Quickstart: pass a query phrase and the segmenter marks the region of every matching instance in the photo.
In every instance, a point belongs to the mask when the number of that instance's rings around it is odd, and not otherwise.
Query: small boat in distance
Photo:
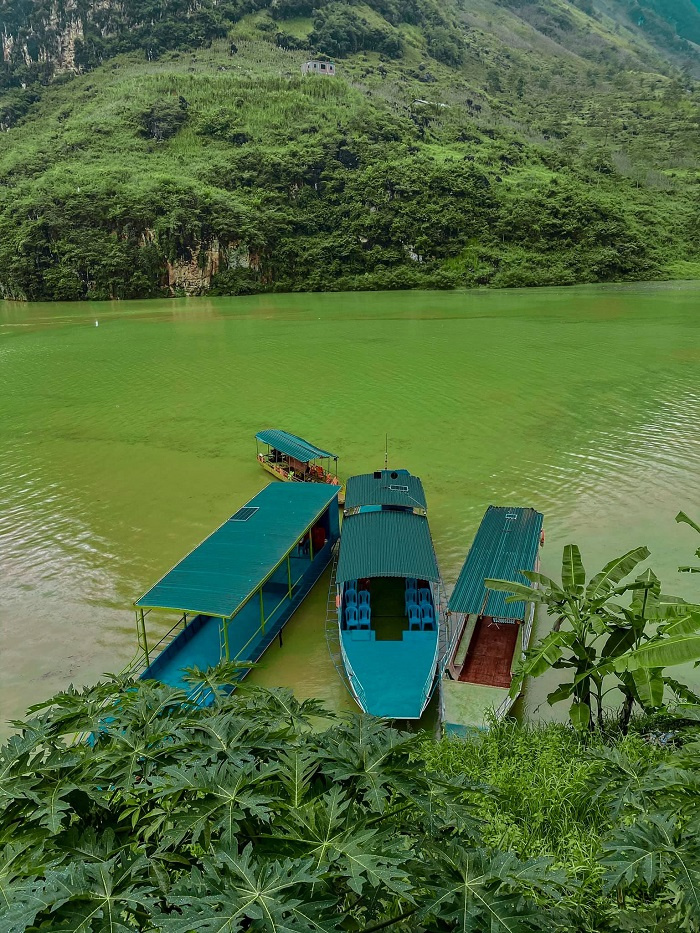
[[[320,448],[295,435],[284,431],[271,429],[258,432],[256,436],[257,459],[265,470],[278,479],[289,482],[324,483],[341,487],[339,495],[339,504],[344,505],[344,491],[337,475],[338,456]],[[260,452],[260,443],[265,444],[266,450]]]
[[[351,691],[363,711],[379,717],[402,720],[420,719],[436,684],[441,630],[439,571],[428,524],[425,495],[421,481],[406,470],[384,470],[348,478],[338,563],[335,573],[337,619],[342,663]]]
[[[486,589],[484,580],[499,579],[528,584],[521,571],[536,571],[539,566],[539,550],[544,539],[542,514],[530,508],[505,508],[489,506],[474,539],[448,604],[451,634],[448,662],[441,686],[441,714],[447,733],[465,735],[469,729],[486,727],[489,710],[499,719],[507,714],[516,698],[510,696],[512,673],[529,644],[534,618],[534,603],[507,602],[508,593]]]

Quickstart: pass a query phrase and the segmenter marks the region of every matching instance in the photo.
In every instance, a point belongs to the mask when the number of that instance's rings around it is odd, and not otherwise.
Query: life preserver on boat
[[[541,530],[540,539],[540,546],[544,547],[545,541],[545,533],[544,529]]]
[[[341,603],[341,595],[338,593],[336,596],[335,604],[337,609],[340,609]]]

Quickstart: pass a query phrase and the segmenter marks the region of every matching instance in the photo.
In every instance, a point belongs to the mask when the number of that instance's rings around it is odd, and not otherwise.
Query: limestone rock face
[[[181,258],[166,263],[165,285],[173,295],[181,294],[196,295],[205,293],[211,285],[212,278],[219,272],[228,269],[251,269],[258,270],[260,266],[260,257],[249,250],[247,246],[239,243],[222,244],[215,239],[209,246],[194,248],[189,259]]]
[[[25,16],[16,15],[12,18],[8,15],[2,26],[0,41],[3,62],[15,66],[24,65],[26,69],[38,69],[43,77],[50,78],[57,74],[78,71],[76,63],[76,41],[84,38],[84,22],[77,0],[53,0],[48,4],[28,5]],[[102,0],[108,3],[112,0]]]

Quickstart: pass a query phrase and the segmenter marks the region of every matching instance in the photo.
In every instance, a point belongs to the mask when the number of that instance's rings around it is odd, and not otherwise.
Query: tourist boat
[[[292,485],[271,483],[235,513],[134,603],[140,652],[127,672],[190,692],[185,669],[196,666],[202,671],[223,661],[256,662],[277,638],[282,647],[282,630],[331,561],[339,535],[338,488],[333,486],[316,484]],[[177,622],[155,645],[149,642],[145,619],[151,612],[176,613]],[[192,699],[203,704],[212,698],[205,693]],[[248,670],[243,666],[236,678],[241,679]]]
[[[513,671],[529,644],[534,618],[534,603],[508,602],[508,593],[487,589],[484,580],[499,579],[528,584],[521,571],[536,571],[539,566],[539,549],[544,540],[542,514],[530,508],[507,508],[490,506],[485,514],[448,603],[448,615],[451,645],[441,687],[441,713],[446,732],[464,736],[470,729],[486,727],[490,714],[500,718],[506,715],[517,698],[510,694]]]
[[[342,506],[344,500],[344,491],[337,475],[338,456],[319,448],[303,439],[287,432],[279,430],[264,430],[256,434],[257,459],[266,471],[280,480],[289,482],[322,483],[340,487],[339,502]],[[267,449],[260,451],[261,442]]]
[[[347,482],[338,561],[335,571],[336,603],[341,659],[350,689],[362,710],[375,716],[399,720],[416,720],[422,715],[436,684],[441,629],[440,608],[440,577],[427,517],[426,499],[421,481],[406,470],[384,470],[352,477]]]

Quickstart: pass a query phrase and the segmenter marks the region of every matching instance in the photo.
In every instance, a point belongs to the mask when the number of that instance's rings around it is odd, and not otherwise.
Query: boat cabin
[[[351,689],[362,709],[374,715],[395,719],[415,719],[420,717],[432,691],[436,667],[440,625],[439,600],[440,578],[426,514],[426,500],[420,480],[404,470],[385,470],[348,479],[339,560],[335,575],[339,630],[343,662]]]
[[[500,716],[505,715],[515,700],[509,696],[513,671],[528,646],[534,618],[534,603],[508,602],[508,593],[486,589],[484,580],[503,579],[524,584],[529,583],[520,571],[537,570],[542,537],[543,515],[533,509],[489,507],[485,514],[448,603],[448,611],[451,647],[442,688],[442,708],[446,731],[463,735],[468,728],[485,726],[489,710]]]
[[[143,679],[154,679],[186,691],[185,668],[196,666],[203,671],[223,660],[256,662],[277,637],[282,646],[282,630],[329,563],[339,535],[338,488],[329,485],[272,483],[251,499],[135,602],[138,638],[141,651],[137,671]],[[164,620],[174,612],[178,620],[155,645],[149,641],[145,618],[151,613],[163,613]],[[207,696],[193,698],[206,704]],[[160,631],[168,624],[161,620]]]

